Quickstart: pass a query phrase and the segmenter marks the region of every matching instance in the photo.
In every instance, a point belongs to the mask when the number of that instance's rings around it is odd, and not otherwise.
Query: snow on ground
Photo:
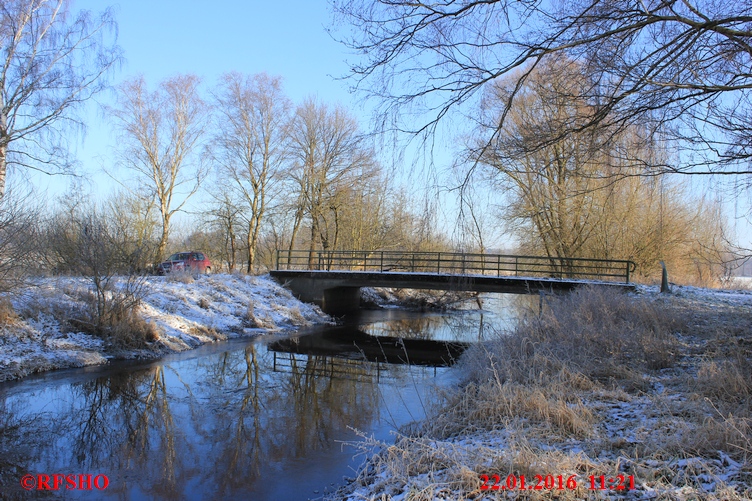
[[[141,316],[158,327],[159,339],[145,350],[117,351],[117,358],[150,358],[194,348],[205,343],[290,329],[330,321],[318,307],[301,302],[267,276],[261,277],[222,274],[194,277],[187,275],[175,277],[147,277],[144,282],[146,297],[140,309]],[[91,283],[82,277],[38,278],[12,299],[13,313],[8,314],[5,322],[0,323],[0,381],[20,378],[32,373],[61,368],[103,364],[114,355],[105,342],[98,337],[80,332],[71,332],[65,321],[82,309]]]
[[[402,501],[412,499],[430,500],[567,499],[746,500],[752,491],[752,462],[732,458],[722,450],[701,455],[688,453],[686,443],[700,440],[703,423],[685,416],[698,403],[687,395],[687,381],[692,381],[706,354],[694,348],[706,345],[709,325],[689,323],[697,335],[679,336],[686,349],[677,366],[645,375],[649,387],[631,394],[618,390],[597,390],[582,392],[583,403],[594,415],[592,431],[584,438],[547,435],[521,419],[499,424],[498,428],[476,432],[469,431],[443,439],[412,434],[422,424],[412,424],[406,435],[397,434],[394,443],[381,442],[364,436],[362,442],[352,444],[368,458],[353,480],[330,499],[350,501]],[[727,330],[724,321],[734,318],[738,312],[752,313],[752,290],[723,290],[673,286],[671,295],[662,295],[655,286],[638,286],[637,294],[685,309],[690,315],[693,310],[705,309],[727,314],[712,329],[722,329],[731,338],[737,337],[744,324],[736,323]],[[576,474],[578,489],[543,489],[539,491],[501,490],[481,490],[481,475],[499,475],[502,486],[511,473],[518,481],[522,468],[530,485],[535,483],[535,475],[567,478]],[[599,478],[603,474],[610,479],[633,474],[636,484],[632,490],[599,489]],[[705,419],[723,421],[716,410],[709,413]],[[588,475],[595,473],[596,489],[591,489]],[[644,455],[639,450],[658,450],[663,452]],[[534,472],[525,467],[531,460]],[[752,333],[744,333],[748,340],[752,340]],[[674,455],[673,450],[685,451]]]

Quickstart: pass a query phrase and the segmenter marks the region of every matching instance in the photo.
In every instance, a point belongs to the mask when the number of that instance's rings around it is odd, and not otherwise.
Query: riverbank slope
[[[208,343],[245,336],[251,337],[265,333],[298,328],[331,320],[317,307],[298,301],[290,293],[268,277],[223,274],[203,276],[178,275],[170,277],[147,277],[139,284],[145,294],[137,312],[154,334],[153,339],[138,347],[128,347],[78,329],[69,319],[77,317],[91,299],[91,282],[81,277],[60,277],[35,279],[11,298],[4,298],[0,304],[0,381],[17,379],[33,373],[54,369],[103,364],[112,359],[157,358],[169,353],[184,351]],[[112,288],[116,291],[119,285],[117,279]]]

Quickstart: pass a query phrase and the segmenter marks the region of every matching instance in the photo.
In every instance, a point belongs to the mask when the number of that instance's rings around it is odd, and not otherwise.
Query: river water
[[[508,300],[495,298],[483,306],[495,311],[423,314],[394,309],[362,312],[345,320],[345,325],[297,333],[294,337],[272,336],[215,344],[150,363],[114,363],[106,367],[57,371],[0,386],[0,499],[209,499],[300,500],[321,498],[351,476],[364,459],[350,443],[360,440],[359,433],[389,441],[398,427],[423,417],[436,387],[452,383],[454,373],[451,364],[466,345],[488,336],[488,324],[498,328],[509,322]]]

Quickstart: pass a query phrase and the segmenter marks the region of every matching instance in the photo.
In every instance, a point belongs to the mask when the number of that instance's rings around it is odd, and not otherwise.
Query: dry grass
[[[243,318],[243,325],[250,328],[273,329],[276,327],[272,319],[265,316],[261,316],[257,314],[253,303],[249,303]]]
[[[691,380],[697,393],[714,401],[726,404],[741,404],[745,402],[749,402],[752,395],[752,365],[746,358],[738,357],[733,359],[719,360],[705,360],[698,369],[696,378]]]
[[[114,307],[104,315],[97,316],[92,307],[83,310],[75,317],[67,320],[72,330],[93,334],[105,340],[112,349],[119,350],[144,349],[159,339],[159,329],[152,323],[147,321],[140,315],[138,305],[126,308]]]
[[[19,317],[14,308],[10,300],[3,296],[0,300],[0,325],[4,325],[13,324],[18,321]]]
[[[159,339],[159,330],[154,324],[143,319],[139,314],[137,310],[131,310],[116,318],[112,319],[111,323],[100,330],[100,335],[104,335],[105,339],[114,347],[118,349],[142,349],[155,342]]]
[[[519,499],[600,500],[605,492],[587,489],[587,476],[634,475],[639,491],[630,493],[632,499],[734,501],[752,499],[752,339],[752,313],[706,305],[693,305],[673,297],[650,300],[587,287],[568,296],[547,298],[542,314],[529,313],[513,332],[500,334],[497,340],[470,349],[461,360],[462,378],[459,387],[445,391],[425,421],[405,428],[393,445],[365,440],[363,450],[376,451],[351,487],[338,492],[338,499]],[[493,492],[480,490],[482,474],[515,475],[578,475],[578,489]],[[368,496],[355,492],[358,485],[367,486]]]
[[[468,379],[474,381],[497,379],[525,384],[546,383],[553,378],[558,381],[563,374],[603,382],[621,382],[624,387],[643,388],[642,371],[670,367],[675,361],[679,349],[673,331],[682,327],[681,322],[672,310],[663,308],[646,300],[640,300],[612,290],[586,287],[567,295],[547,299],[541,314],[529,313],[512,333],[501,333],[495,341],[472,348],[465,357],[464,368]]]
[[[585,438],[590,435],[596,418],[578,396],[572,393],[566,385],[552,383],[548,385],[524,385],[516,383],[503,383],[497,379],[481,383],[471,383],[458,390],[447,392],[434,413],[434,418],[426,422],[424,426],[416,430],[419,434],[440,438],[444,438],[481,431],[506,428],[522,421],[535,426],[535,433],[545,436],[551,433],[565,437]]]
[[[185,284],[189,284],[194,283],[195,280],[193,275],[190,270],[178,270],[166,274],[167,280],[171,282],[176,282]]]

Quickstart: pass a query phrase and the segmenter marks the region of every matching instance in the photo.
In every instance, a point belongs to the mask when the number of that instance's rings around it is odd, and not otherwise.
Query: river
[[[302,500],[319,498],[342,484],[344,477],[352,476],[364,457],[350,443],[360,440],[359,433],[390,441],[395,428],[424,417],[436,388],[451,383],[454,377],[452,363],[466,345],[488,336],[486,325],[503,326],[511,317],[506,298],[486,300],[492,312],[417,313],[396,309],[364,311],[345,319],[344,325],[298,332],[293,337],[277,335],[215,344],[148,363],[116,362],[104,367],[56,371],[0,385],[0,497],[12,499],[62,498],[67,499],[269,499]]]

